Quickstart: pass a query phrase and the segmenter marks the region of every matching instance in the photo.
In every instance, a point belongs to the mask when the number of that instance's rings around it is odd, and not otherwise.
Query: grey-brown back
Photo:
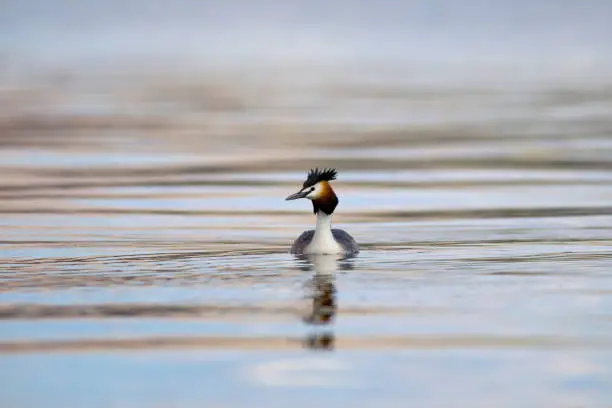
[[[332,229],[331,231],[334,238],[340,245],[343,249],[344,253],[349,254],[354,254],[359,252],[359,246],[355,240],[345,231],[340,229]],[[315,230],[306,230],[294,241],[290,252],[294,254],[301,254],[311,242],[314,236]]]

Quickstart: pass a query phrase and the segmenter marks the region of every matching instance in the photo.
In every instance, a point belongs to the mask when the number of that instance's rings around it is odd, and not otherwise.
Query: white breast
[[[304,254],[334,254],[343,252],[342,248],[335,240],[330,230],[326,233],[320,233],[319,231],[315,232],[312,240],[308,246],[304,250]]]
[[[305,247],[304,252],[306,254],[331,254],[342,253],[343,249],[333,236],[331,229],[331,216],[319,211],[317,214],[317,221],[315,233],[310,243]]]

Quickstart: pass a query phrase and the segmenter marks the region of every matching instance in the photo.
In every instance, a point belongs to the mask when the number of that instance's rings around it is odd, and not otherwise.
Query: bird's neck
[[[342,249],[334,237],[331,228],[331,224],[332,216],[322,211],[318,211],[316,214],[317,218],[315,232],[311,242],[306,249],[306,253],[311,253],[332,254],[341,252]]]
[[[321,210],[316,213],[316,233],[323,233],[327,232],[331,235],[332,216],[331,214],[327,214]]]

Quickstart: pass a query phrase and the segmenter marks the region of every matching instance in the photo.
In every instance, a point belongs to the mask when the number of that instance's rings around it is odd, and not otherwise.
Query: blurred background
[[[610,272],[612,228],[612,3],[605,0],[478,1],[474,0],[342,1],[150,1],[2,0],[0,10],[0,360],[1,405],[11,407],[58,406],[216,406],[346,404],[353,406],[606,406],[612,399],[612,309]],[[362,244],[360,257],[333,265],[293,259],[287,252],[292,240],[315,223],[308,202],[283,200],[302,183],[309,167],[337,167],[340,176],[334,185],[341,199],[334,221]]]

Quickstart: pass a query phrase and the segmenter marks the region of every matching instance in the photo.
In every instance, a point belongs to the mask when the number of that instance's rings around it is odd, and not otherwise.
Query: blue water
[[[53,407],[350,406],[361,407],[609,407],[612,396],[612,287],[610,277],[612,233],[612,49],[609,1],[469,1],[243,2],[86,2],[3,1],[0,17],[0,328],[0,407]],[[341,200],[333,224],[350,232],[363,247],[358,257],[347,260],[296,259],[286,252],[295,236],[314,225],[310,202],[283,200],[302,183],[306,171],[314,166],[338,168],[340,176],[333,184]]]
[[[178,352],[99,354],[66,354],[5,357],[1,377],[4,388],[2,399],[5,406],[62,406],[117,407],[134,405],[188,407],[203,406],[285,406],[286,401],[292,401],[292,405],[305,407],[314,405],[403,406],[407,403],[428,407],[447,406],[480,406],[493,405],[505,407],[520,405],[605,407],[609,401],[610,376],[601,375],[609,371],[612,361],[587,352],[545,351],[450,351],[339,352],[332,354],[312,354],[305,352]]]

